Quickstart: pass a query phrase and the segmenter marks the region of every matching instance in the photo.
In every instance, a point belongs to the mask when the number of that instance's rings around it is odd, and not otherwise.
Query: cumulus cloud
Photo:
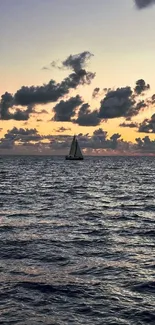
[[[132,91],[130,87],[126,87],[122,88],[118,88],[115,90],[110,90],[106,95],[101,102],[101,104],[99,114],[100,118],[107,119],[115,118],[117,117],[128,116],[135,104],[135,100],[132,97]]]
[[[151,119],[146,119],[141,123],[140,123],[139,127],[138,132],[145,133],[155,133],[155,115],[154,113],[151,117]]]
[[[136,82],[136,87],[133,89],[129,86],[118,88],[115,90],[111,90],[111,89],[106,93],[104,98],[102,99],[100,103],[99,116],[101,119],[110,119],[115,118],[124,117],[128,120],[129,120],[134,116],[138,115],[140,111],[146,107],[147,107],[147,101],[142,100],[138,100],[138,96],[140,95],[149,88],[149,84],[148,86],[143,79],[141,79]]]
[[[33,142],[40,141],[44,138],[43,137],[39,135],[37,130],[35,129],[29,129],[17,128],[15,127],[10,130],[8,130],[4,137],[0,139],[0,148],[3,149],[11,149],[15,146],[20,143],[27,143],[33,141]]]
[[[64,101],[64,100],[61,101],[53,108],[54,114],[53,120],[56,121],[62,121],[66,122],[67,121],[71,121],[71,118],[74,117],[74,116],[76,112],[76,108],[81,105],[83,101],[79,95],[75,96],[77,97],[72,97],[68,100]]]
[[[138,128],[138,123],[134,122],[132,122],[126,123],[124,122],[119,125],[120,127],[133,128]]]
[[[138,9],[143,9],[151,5],[155,4],[155,0],[135,0],[135,3]]]
[[[54,153],[64,153],[68,152],[72,140],[72,136],[63,134],[53,135],[40,135],[36,129],[13,128],[13,129],[7,131],[4,137],[0,139],[0,151],[7,150],[7,152],[31,152],[35,153],[39,152],[51,154]],[[109,138],[107,132],[101,128],[95,130],[92,135],[79,133],[78,136],[80,147],[88,153],[100,153],[107,152],[112,153],[120,152],[120,154],[126,153],[129,154],[134,154],[138,153],[145,154],[155,154],[155,141],[153,141],[147,136],[142,139],[138,138],[136,140],[136,144],[122,140],[120,134],[115,133]],[[24,151],[21,150],[24,146]]]
[[[101,149],[106,149],[115,150],[118,146],[120,135],[118,134],[113,134],[109,140],[106,130],[105,132],[102,128],[97,129],[99,130],[95,130],[92,136],[89,135],[89,133],[85,134],[79,134],[78,137],[79,142],[82,149],[96,150]],[[52,138],[51,141],[50,145],[54,150],[66,148],[69,148],[72,138],[71,136],[58,135],[60,136],[53,136],[53,140]]]
[[[24,110],[18,107],[14,106],[16,103],[12,94],[6,92],[1,96],[0,107],[0,119],[3,120],[8,120],[13,119],[19,121],[21,121],[28,120],[30,115],[33,111],[33,107],[32,105],[28,105],[26,109]],[[11,112],[12,109],[15,112]]]
[[[58,101],[60,98],[67,94],[68,94],[71,89],[75,89],[80,85],[85,85],[85,84],[89,85],[95,76],[96,75],[91,72],[87,72],[84,70],[80,70],[76,73],[72,73],[67,77],[60,83],[56,83],[54,80],[50,80],[50,82],[41,86],[35,86],[27,87],[23,86],[15,93],[14,98],[15,103],[18,105],[27,106],[25,105],[45,104]]]
[[[101,121],[98,115],[98,111],[96,110],[91,111],[90,109],[90,105],[87,103],[85,103],[80,107],[77,118],[73,120],[73,122],[79,125],[84,126],[94,126],[99,125]]]
[[[129,120],[134,116],[138,115],[140,111],[147,107],[151,103],[155,102],[154,95],[150,101],[139,99],[150,86],[142,79],[137,80],[135,87],[133,89],[129,86],[114,89],[108,88],[104,88],[100,91],[99,87],[94,88],[92,95],[93,98],[98,97],[98,95],[103,96],[98,109],[92,110],[89,103],[84,103],[80,96],[72,97],[65,101],[66,96],[70,96],[71,90],[76,90],[80,86],[89,85],[95,77],[95,73],[84,70],[93,54],[88,51],[83,52],[78,54],[68,56],[61,64],[63,68],[70,69],[73,71],[59,83],[58,83],[52,79],[46,84],[39,86],[23,86],[13,95],[7,92],[2,95],[0,103],[0,120],[6,120],[13,119],[19,121],[26,121],[33,115],[34,116],[38,114],[47,114],[47,111],[43,109],[39,110],[36,110],[36,105],[42,105],[52,103],[56,103],[53,109],[54,114],[53,121],[70,121],[82,126],[97,126],[104,120],[123,117],[127,120]],[[57,65],[53,61],[52,66]]]
[[[86,51],[75,55],[70,55],[67,59],[62,62],[62,66],[71,69],[72,71],[70,74],[59,83],[58,83],[52,79],[46,84],[44,84],[41,86],[23,86],[19,89],[18,89],[14,95],[6,92],[1,96],[0,107],[0,120],[7,120],[11,119],[18,120],[28,120],[31,113],[35,113],[34,107],[35,105],[52,103],[56,102],[62,98],[66,95],[70,93],[71,90],[75,90],[79,86],[90,85],[91,81],[95,78],[95,73],[85,70],[84,68],[92,55],[90,52]],[[44,69],[48,69],[45,66]],[[13,112],[10,112],[12,108]],[[23,107],[25,108],[23,111]]]
[[[145,84],[147,83],[142,79],[140,79],[136,81],[136,85],[134,89],[135,93],[139,95],[143,93],[149,89],[150,89],[150,85],[149,84]]]
[[[151,153],[155,154],[155,140],[152,140],[148,137],[150,136],[145,136],[143,139],[139,138],[136,139],[137,145],[137,150],[138,150],[142,153]]]
[[[33,129],[27,129],[19,128],[14,127],[14,128],[8,131],[5,135],[5,139],[14,141],[14,142],[18,141],[23,142],[35,141],[39,141],[42,140],[43,137],[39,135],[37,130],[35,128]]]

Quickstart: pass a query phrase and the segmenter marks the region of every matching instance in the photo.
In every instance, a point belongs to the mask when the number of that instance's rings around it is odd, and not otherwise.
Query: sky
[[[80,146],[85,154],[103,155],[124,154],[138,155],[145,154],[155,154],[155,89],[154,68],[155,44],[154,40],[155,28],[155,0],[30,0],[0,0],[0,51],[1,55],[0,66],[0,154],[67,154],[74,133],[78,136]]]

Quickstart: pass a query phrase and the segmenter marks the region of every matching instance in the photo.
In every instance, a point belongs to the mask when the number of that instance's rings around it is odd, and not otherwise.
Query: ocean
[[[35,325],[43,324],[58,325],[139,325],[155,323],[155,176],[155,157],[88,157],[83,161],[65,161],[63,157],[1,156],[0,161],[0,324]]]

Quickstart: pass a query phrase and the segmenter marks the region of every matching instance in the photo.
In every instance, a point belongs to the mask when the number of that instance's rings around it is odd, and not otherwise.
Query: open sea
[[[83,161],[66,161],[61,157],[33,157],[28,156],[10,157],[1,156],[0,161],[0,324],[35,325],[43,324],[54,325],[134,325],[155,324],[155,157],[88,157]]]

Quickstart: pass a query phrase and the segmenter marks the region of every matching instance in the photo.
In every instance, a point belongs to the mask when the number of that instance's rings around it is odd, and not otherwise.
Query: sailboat
[[[66,156],[66,160],[82,160],[84,159],[79,145],[78,140],[77,140],[75,135],[74,135],[71,145],[69,153],[70,154]]]

